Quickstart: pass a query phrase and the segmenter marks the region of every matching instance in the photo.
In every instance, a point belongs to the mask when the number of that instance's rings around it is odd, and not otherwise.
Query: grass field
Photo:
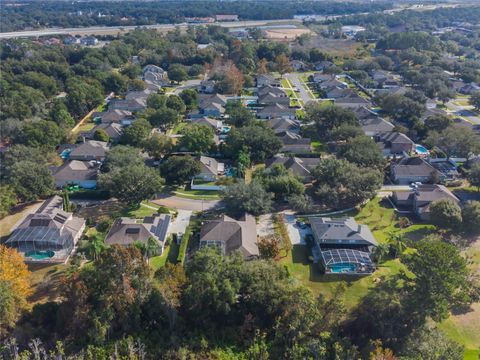
[[[219,200],[220,198],[219,193],[218,191],[206,190],[187,190],[178,188],[172,192],[176,196],[192,199],[201,200]]]
[[[12,227],[25,216],[31,212],[36,211],[41,204],[41,202],[31,204],[22,207],[16,211],[0,220],[0,239],[1,239],[10,235]]]
[[[177,256],[178,258],[179,247],[176,243],[172,241],[169,246],[165,247],[163,254],[160,256],[152,257],[150,260],[150,267],[151,267],[153,271],[155,271],[164,266],[168,262],[174,264],[176,264]]]

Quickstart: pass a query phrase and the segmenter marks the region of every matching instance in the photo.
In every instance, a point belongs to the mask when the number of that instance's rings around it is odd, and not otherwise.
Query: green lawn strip
[[[325,146],[322,142],[318,141],[312,141],[311,143],[311,147],[314,153],[315,152],[324,152],[326,151],[326,147]]]
[[[201,220],[196,217],[197,216],[192,216],[183,236],[181,242],[177,258],[177,263],[181,264],[183,265],[185,261],[187,249],[191,248],[192,244],[189,244],[194,240],[193,235],[199,231],[201,224]]]
[[[473,321],[466,323],[460,323],[458,319],[459,318],[451,317],[438,325],[439,329],[449,338],[463,345],[466,349],[474,351],[476,350],[478,354],[480,346],[480,333],[478,330],[480,325],[480,321]]]
[[[282,214],[274,214],[273,217],[274,232],[282,239],[283,245],[280,255],[281,257],[285,257],[289,255],[290,254],[292,249],[292,245],[284,219]]]
[[[203,200],[218,200],[220,199],[219,192],[214,190],[189,190],[177,189],[173,191],[174,195],[177,196],[190,199]]]
[[[179,246],[173,241],[171,241],[169,245],[165,247],[164,252],[161,256],[158,256],[150,258],[150,267],[155,271],[164,266],[167,262],[169,263],[176,264],[179,252]]]
[[[171,131],[171,133],[172,135],[181,133],[184,128],[188,125],[186,122],[181,122],[176,125],[175,126]]]
[[[282,78],[281,80],[281,84],[283,88],[289,89],[293,87],[291,85],[287,78]]]
[[[474,350],[470,349],[466,349],[464,353],[464,360],[478,360],[480,357],[480,349]]]

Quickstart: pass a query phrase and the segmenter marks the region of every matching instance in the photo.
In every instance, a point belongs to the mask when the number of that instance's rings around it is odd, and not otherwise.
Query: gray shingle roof
[[[365,245],[369,246],[372,245],[376,247],[377,243],[373,235],[367,226],[358,224],[353,217],[345,218],[337,218],[337,219],[325,217],[312,217],[310,220],[312,230],[317,241],[321,244],[340,244],[338,243],[348,244]]]
[[[145,217],[142,223],[137,223],[136,219],[126,218],[122,218],[116,219],[105,240],[105,243],[109,245],[117,244],[126,246],[138,241],[143,242],[147,242],[149,237],[155,237],[160,243],[165,241],[168,228],[170,221],[170,215],[166,214],[162,214],[160,215]]]

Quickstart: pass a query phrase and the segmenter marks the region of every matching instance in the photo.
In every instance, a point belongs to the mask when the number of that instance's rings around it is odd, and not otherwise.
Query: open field
[[[0,220],[0,239],[4,238],[10,235],[13,226],[28,214],[36,211],[40,206],[44,202],[40,201],[35,203],[24,206],[20,206],[16,211]]]
[[[306,29],[289,29],[285,28],[287,29],[273,29],[265,30],[265,36],[267,39],[276,40],[294,40],[298,37],[304,34],[310,34],[312,30]]]
[[[361,44],[353,40],[337,39],[332,39],[323,37],[319,35],[317,36],[313,36],[302,48],[308,49],[309,48],[317,48],[322,51],[330,54],[336,56],[353,55],[361,45]]]

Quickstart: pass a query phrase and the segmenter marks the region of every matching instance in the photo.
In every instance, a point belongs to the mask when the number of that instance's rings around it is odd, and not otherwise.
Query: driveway
[[[292,245],[300,244],[305,245],[305,236],[308,234],[312,234],[311,228],[307,227],[304,229],[300,228],[296,223],[296,219],[295,215],[284,213],[284,217],[288,232]]]
[[[180,233],[184,234],[187,227],[190,221],[190,218],[192,214],[192,211],[188,210],[178,210],[178,214],[175,220],[171,223],[169,227],[168,234],[176,233],[176,234]]]
[[[300,73],[290,73],[285,75],[285,76],[293,85],[295,87],[299,89],[299,92],[296,92],[297,96],[298,97],[303,101],[304,105],[311,101],[315,101],[312,99],[310,95],[303,85],[303,84],[300,78]]]
[[[221,200],[201,200],[189,199],[181,197],[166,194],[162,194],[156,199],[152,201],[153,203],[171,208],[174,208],[179,210],[200,211],[210,210],[221,206]]]
[[[274,234],[274,227],[273,218],[272,214],[265,214],[260,216],[257,225],[257,235],[260,237],[264,237],[269,235]]]

